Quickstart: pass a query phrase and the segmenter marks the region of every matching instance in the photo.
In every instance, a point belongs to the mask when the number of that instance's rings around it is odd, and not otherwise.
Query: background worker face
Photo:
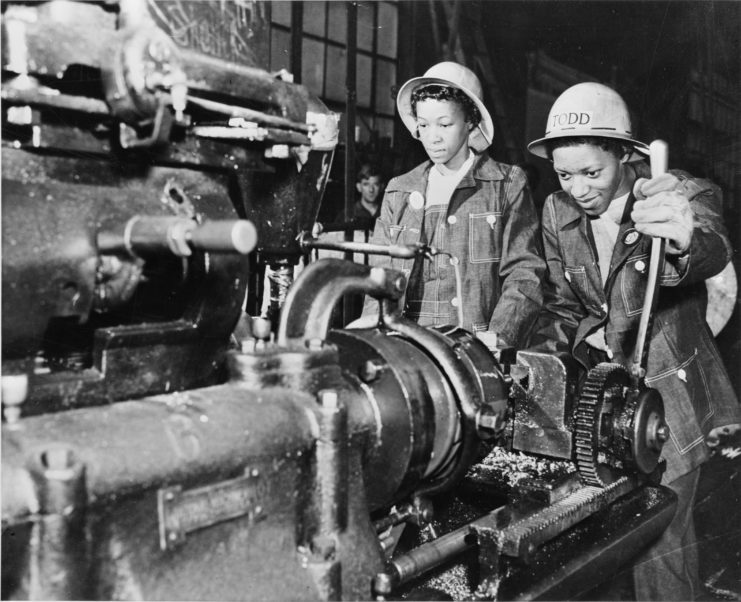
[[[576,146],[565,146],[554,149],[552,153],[553,167],[559,179],[561,186],[588,215],[597,216],[605,212],[613,199],[629,192],[631,184],[627,181],[624,158],[619,158],[614,154],[595,145],[589,144],[581,144]]]
[[[367,178],[363,178],[360,182],[356,182],[356,190],[360,193],[362,201],[369,204],[375,204],[378,198],[381,186],[380,178],[377,176],[371,176]]]
[[[420,139],[430,159],[436,164],[441,164],[452,170],[456,170],[460,168],[468,157],[468,139],[471,127],[466,121],[464,112],[458,103],[445,100],[425,99],[417,102],[416,107],[417,125]]]

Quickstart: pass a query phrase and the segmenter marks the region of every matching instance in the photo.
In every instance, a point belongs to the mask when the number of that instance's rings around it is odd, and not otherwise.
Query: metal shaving
[[[460,601],[472,599],[471,578],[471,568],[464,564],[457,564],[451,567],[420,584],[421,588],[430,588],[442,591],[446,593],[454,600]]]
[[[562,461],[528,455],[521,452],[511,452],[496,446],[479,464],[499,471],[505,480],[507,485],[512,487],[524,479],[533,479],[556,478],[576,471],[576,467],[572,461]]]

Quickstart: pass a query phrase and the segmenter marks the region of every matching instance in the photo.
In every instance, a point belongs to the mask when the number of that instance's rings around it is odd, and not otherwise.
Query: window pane
[[[379,5],[377,47],[377,52],[396,59],[397,53],[397,7],[382,1]]]
[[[327,99],[343,102],[346,100],[346,91],[345,87],[346,75],[346,58],[347,54],[345,48],[328,45],[327,50],[327,70],[325,86],[325,95]]]
[[[347,19],[347,14],[346,3],[341,1],[336,0],[329,2],[328,7],[329,11],[328,22],[328,35],[330,39],[346,44]]]
[[[325,25],[326,1],[322,0],[308,0],[303,2],[303,28],[304,32],[324,37],[325,33]]]
[[[291,26],[291,0],[273,0],[271,3],[271,19],[273,23],[277,23],[289,27]]]
[[[322,96],[323,90],[324,56],[324,44],[314,40],[304,38],[302,44],[302,84],[318,96]]]
[[[387,139],[390,146],[393,146],[393,139],[394,123],[393,119],[380,117],[376,117],[376,130],[378,134],[379,139]]]
[[[366,108],[370,108],[371,104],[372,63],[371,57],[358,53],[356,63],[356,81],[357,105]]]
[[[370,2],[365,2],[357,4],[357,48],[363,50],[372,51],[373,47],[374,21],[374,3]]]
[[[395,100],[392,95],[392,89],[396,83],[396,65],[390,61],[378,60],[376,66],[376,93],[375,97],[376,107],[376,111],[380,113],[385,113],[393,115],[395,107]]]
[[[283,68],[290,71],[290,48],[291,36],[289,32],[273,27],[271,31],[270,69],[273,73]]]

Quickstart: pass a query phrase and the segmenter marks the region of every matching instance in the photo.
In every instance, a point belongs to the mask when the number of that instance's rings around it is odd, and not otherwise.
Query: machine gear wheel
[[[659,462],[662,447],[670,434],[664,419],[664,408],[661,395],[654,389],[644,387],[634,388],[626,368],[618,364],[600,363],[589,372],[576,408],[575,419],[575,458],[578,470],[586,484],[604,487],[627,473],[649,475],[655,470]]]
[[[631,383],[627,370],[619,364],[602,363],[590,370],[584,385],[576,408],[575,423],[575,458],[578,469],[584,481],[588,484],[603,487],[615,481],[622,473],[624,453],[615,447],[621,438],[616,432],[616,424],[623,420],[615,420],[622,416],[627,394]]]

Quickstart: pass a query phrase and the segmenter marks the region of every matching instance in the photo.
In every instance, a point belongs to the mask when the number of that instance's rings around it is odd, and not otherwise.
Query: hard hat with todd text
[[[576,84],[569,88],[558,97],[551,108],[546,126],[545,136],[528,144],[528,149],[538,157],[549,158],[547,150],[547,141],[560,138],[575,137],[595,137],[610,138],[624,141],[635,150],[630,157],[631,161],[644,159],[648,152],[648,146],[634,139],[628,107],[620,95],[612,89],[602,84],[591,82]]]
[[[490,146],[493,140],[494,130],[492,118],[483,103],[483,95],[481,83],[475,73],[463,65],[450,61],[445,61],[430,67],[423,76],[412,78],[402,85],[397,96],[397,108],[404,124],[414,136],[417,131],[417,123],[411,101],[412,93],[420,88],[430,85],[436,85],[447,86],[459,89],[471,99],[478,109],[481,115],[481,120],[478,125],[472,129],[469,138],[469,146],[477,152],[481,152]]]

